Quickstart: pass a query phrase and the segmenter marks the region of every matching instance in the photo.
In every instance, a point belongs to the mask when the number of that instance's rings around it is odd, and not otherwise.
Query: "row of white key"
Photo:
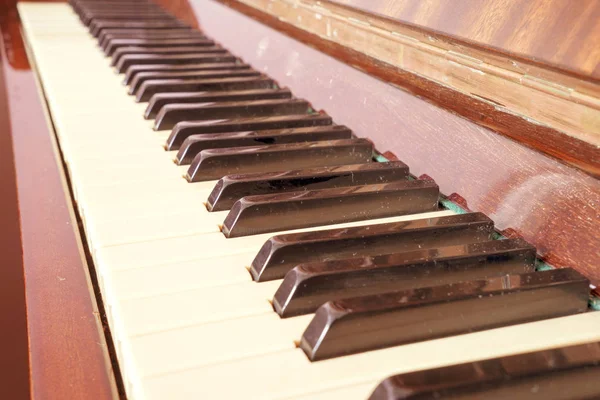
[[[600,339],[600,314],[587,314],[436,340],[311,363],[295,345],[310,319],[310,315],[281,320],[268,304],[280,281],[255,284],[246,269],[260,247],[271,234],[227,240],[217,229],[227,213],[208,213],[202,204],[215,183],[188,184],[182,177],[186,169],[171,162],[174,155],[161,148],[169,132],[154,132],[142,115],[145,105],[134,102],[87,31],[66,4],[25,4],[20,8],[62,148],[94,260],[129,398],[226,398],[238,396],[248,398],[365,398],[381,379],[395,373],[550,347]],[[398,220],[450,214],[439,212],[384,220]]]

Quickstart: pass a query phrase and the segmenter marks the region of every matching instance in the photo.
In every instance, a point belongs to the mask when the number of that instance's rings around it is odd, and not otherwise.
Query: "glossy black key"
[[[439,338],[580,313],[587,311],[589,295],[589,280],[573,269],[566,269],[508,275],[430,287],[397,291],[378,295],[335,300],[331,300],[318,309],[314,318],[308,326],[301,340],[301,347],[311,360],[315,361],[343,355]]]
[[[175,79],[179,80],[210,79],[236,77],[261,76],[260,72],[251,69],[248,65],[246,68],[222,69],[187,71],[163,71],[143,72],[137,73],[130,86],[129,94],[134,94],[145,81],[152,80],[158,80]]]
[[[161,29],[184,28],[187,26],[182,22],[177,20],[169,21],[147,22],[131,22],[116,20],[101,20],[97,21],[93,21],[90,25],[90,32],[94,37],[98,37],[103,30],[116,28],[121,29]]]
[[[258,76],[206,79],[177,80],[179,79],[153,80],[145,81],[140,87],[136,93],[136,101],[141,102],[147,101],[154,95],[158,93],[173,92],[206,91],[246,90],[251,89],[263,89],[275,87],[275,82],[269,78],[263,75]]]
[[[238,132],[231,132],[211,134],[192,135],[184,141],[176,156],[177,164],[182,165],[190,164],[196,155],[203,150],[218,148],[241,147],[249,146],[283,144],[324,140],[352,139],[352,133],[347,127],[338,125],[323,126],[274,130]],[[285,180],[282,172],[268,175],[245,175],[250,179],[244,182],[258,182],[278,176]],[[237,182],[242,183],[242,181],[228,180],[221,188],[227,191],[216,197],[222,202],[229,196],[227,192],[232,189],[238,191],[229,185]],[[199,105],[191,105],[191,109],[195,109]],[[289,170],[290,180],[294,172]],[[302,179],[298,174],[296,179]],[[312,173],[318,170],[311,170]]]
[[[305,100],[292,98],[294,99],[279,99],[257,100],[234,102],[218,102],[199,104],[194,106],[186,105],[170,105],[166,106],[160,111],[155,120],[154,129],[157,130],[172,129],[177,123],[182,122],[222,119],[252,118],[276,115],[296,115],[307,114],[313,111],[309,103]]]
[[[549,400],[592,399],[600,398],[600,342],[594,342],[491,359],[402,374],[390,377],[380,383],[369,398],[371,400],[412,400],[453,398],[451,399],[472,400],[538,399]]]
[[[242,172],[247,173],[256,173],[280,171],[290,168],[299,169],[315,167],[362,163],[368,162],[372,159],[373,147],[371,142],[365,139],[357,139],[353,140],[339,140],[284,144],[212,149],[201,151],[194,159],[185,177],[191,182],[205,181],[219,179],[224,176]]]
[[[399,181],[391,183],[346,187],[244,197],[235,203],[223,223],[222,232],[229,238],[317,226],[404,215],[437,210],[438,205],[439,189],[435,183],[427,181]]]
[[[230,62],[218,63],[185,64],[179,65],[171,65],[167,64],[163,65],[138,65],[130,67],[125,75],[123,82],[126,85],[131,85],[140,73],[141,74],[156,72],[187,72],[198,71],[221,70],[227,69],[232,70],[242,69],[243,70],[250,69],[250,65],[235,61]]]
[[[300,264],[287,273],[273,300],[274,307],[280,316],[287,317],[313,312],[321,305],[328,301],[352,297],[378,294],[390,291],[406,290],[429,286],[435,286],[462,281],[492,277],[510,273],[533,272],[535,257],[535,248],[520,239],[509,239],[455,245],[405,252]]]
[[[400,162],[391,162],[389,163],[370,163],[321,167],[298,170],[282,171],[263,173],[229,175],[220,179],[208,198],[207,207],[210,211],[220,211],[230,209],[236,201],[247,196],[320,189],[386,183],[406,179],[408,175],[408,167]]]
[[[325,113],[321,112],[316,114],[290,115],[265,117],[261,118],[246,118],[230,120],[203,121],[197,122],[181,122],[175,125],[169,137],[165,146],[166,150],[175,150],[179,149],[184,140],[191,135],[230,132],[282,129],[305,127],[332,125],[332,118]]]
[[[113,52],[111,65],[115,66],[120,62],[118,61],[126,55],[142,54],[163,55],[191,54],[192,53],[196,54],[209,53],[222,53],[227,51],[220,46],[215,45],[213,41],[207,40],[202,44],[193,46],[177,47],[179,46],[165,47],[122,47]]]
[[[170,64],[175,65],[195,63],[210,63],[233,62],[238,58],[224,51],[211,54],[203,53],[168,55],[138,54],[127,55],[121,58],[116,68],[119,73],[126,73],[130,66],[138,65],[159,64]]]
[[[275,99],[288,99],[292,97],[290,90],[286,88],[276,89],[267,88],[269,89],[257,89],[234,91],[212,92],[190,92],[162,93],[156,94],[151,97],[147,108],[145,112],[145,118],[150,119],[155,118],[162,108],[169,104],[187,104],[213,102],[240,101]]]
[[[489,241],[493,232],[494,224],[488,217],[481,213],[470,213],[465,214],[345,228],[288,234],[275,236],[266,241],[253,261],[250,270],[255,281],[266,281],[284,278],[286,273],[296,266],[301,264],[395,253],[446,246]],[[371,163],[377,165],[383,163]]]
[[[176,18],[162,11],[152,11],[148,10],[138,11],[134,10],[112,11],[104,11],[90,12],[82,14],[82,22],[87,26],[91,26],[91,23],[96,20],[109,20],[114,21],[118,20],[125,21],[135,21],[139,22],[152,21],[170,21]]]
[[[186,27],[182,28],[162,29],[105,29],[98,37],[99,46],[104,50],[115,40],[132,39],[171,39],[184,38],[205,37],[204,33]]]
[[[170,38],[162,39],[119,39],[111,41],[106,47],[104,51],[107,56],[112,56],[117,49],[124,47],[142,47],[146,48],[148,47],[155,48],[162,47],[203,45],[207,39],[205,36],[197,36],[199,37],[171,39]]]

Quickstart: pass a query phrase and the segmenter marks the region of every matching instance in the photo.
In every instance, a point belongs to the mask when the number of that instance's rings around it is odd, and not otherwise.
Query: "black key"
[[[98,37],[103,30],[116,28],[121,29],[162,29],[183,28],[187,27],[184,23],[177,20],[169,21],[145,22],[128,22],[116,20],[98,20],[100,21],[95,21],[90,24],[90,29],[91,33],[94,37]]]
[[[98,37],[99,46],[104,50],[115,40],[130,39],[169,39],[202,37],[206,36],[200,31],[194,30],[188,27],[181,28],[161,29],[105,29]]]
[[[352,133],[346,126],[332,125],[323,126],[274,130],[218,133],[210,134],[192,135],[184,141],[177,154],[176,158],[179,165],[186,165],[191,163],[196,155],[203,150],[219,148],[224,148],[280,144],[326,140],[352,139]],[[243,180],[255,187],[257,182],[279,177],[285,180],[282,171],[266,176],[262,174],[256,175],[243,175],[250,180]],[[242,180],[227,180],[222,189],[240,191],[228,185],[238,182],[242,184]],[[295,178],[290,177],[289,179],[303,179],[297,173]],[[225,197],[217,195],[221,202],[225,201]],[[306,173],[316,173],[317,169]],[[289,170],[288,174],[295,174]],[[264,187],[265,183],[258,186]],[[192,105],[195,109],[198,105]]]
[[[155,38],[151,39],[117,39],[110,42],[106,47],[104,51],[107,56],[112,56],[115,50],[124,47],[145,47],[143,48],[151,47],[156,48],[160,47],[181,46],[200,45],[204,44],[207,39],[205,36],[198,36],[200,37],[182,38],[170,39],[172,38],[159,39]]]
[[[124,85],[131,85],[140,73],[141,74],[156,72],[187,72],[198,71],[223,70],[227,69],[231,70],[244,69],[242,70],[250,69],[249,64],[244,64],[238,61],[232,61],[234,62],[214,63],[188,64],[176,65],[171,65],[167,64],[163,65],[139,65],[131,66],[128,70],[123,81]]]
[[[523,399],[563,400],[572,399],[595,399],[600,397],[600,342],[596,342],[527,353],[402,374],[387,378],[377,386],[369,400],[392,400],[443,399],[447,398],[467,400],[484,399],[488,400]]]
[[[495,240],[484,242],[463,244],[388,254],[300,264],[287,273],[273,300],[275,310],[282,316],[286,317],[313,312],[322,304],[331,300],[384,293],[388,291],[405,290],[429,286],[436,286],[461,281],[478,279],[510,273],[521,273],[533,271],[535,256],[535,248],[520,239],[513,240]]]
[[[165,105],[172,104],[187,104],[213,102],[238,101],[277,99],[287,99],[292,97],[290,90],[286,88],[278,89],[257,89],[234,91],[212,92],[190,92],[162,93],[156,94],[151,97],[144,116],[148,119],[155,118],[156,116]]]
[[[169,137],[165,146],[166,150],[177,150],[186,138],[192,135],[199,134],[261,130],[283,129],[305,127],[332,125],[332,118],[325,113],[321,112],[314,114],[290,115],[256,118],[246,118],[230,120],[203,121],[197,122],[181,122],[175,125]]]
[[[276,84],[273,80],[263,75],[257,76],[207,79],[196,79],[186,80],[178,79],[150,80],[146,81],[141,85],[136,94],[136,101],[141,102],[147,101],[154,95],[158,93],[173,92],[206,91],[246,90],[251,89],[259,89],[274,88]]]
[[[220,102],[197,104],[193,106],[187,105],[169,105],[164,107],[157,116],[155,121],[154,128],[156,130],[172,129],[178,123],[184,121],[188,122],[195,121],[222,119],[251,118],[279,115],[296,115],[307,114],[313,111],[310,105],[307,101],[300,99],[269,99],[267,100],[256,100],[236,102]]]
[[[222,232],[229,238],[317,226],[381,218],[432,211],[436,210],[438,206],[439,189],[435,183],[427,181],[399,181],[391,183],[294,192],[244,197],[235,203],[224,221]]]
[[[372,163],[319,167],[307,169],[262,173],[230,175],[223,177],[217,184],[210,195],[207,204],[208,211],[220,211],[230,209],[237,200],[247,196],[300,191],[383,183],[406,179],[408,175],[408,167],[400,162],[391,162],[389,163]]]
[[[123,56],[116,68],[119,73],[126,73],[130,66],[153,64],[172,64],[177,65],[195,63],[209,63],[232,62],[236,61],[237,58],[223,50],[222,52],[210,53],[211,54],[203,53],[169,55],[137,54]]]
[[[288,234],[275,236],[266,241],[252,263],[250,271],[255,281],[266,281],[284,278],[286,273],[296,266],[301,264],[372,256],[486,241],[490,241],[494,226],[493,222],[482,213],[469,213],[465,214],[345,228]],[[376,165],[384,163],[372,163],[366,165]]]
[[[130,86],[129,94],[134,94],[145,81],[152,80],[161,80],[172,79],[183,80],[206,79],[226,78],[235,77],[261,76],[260,72],[250,69],[250,67],[245,68],[223,69],[187,71],[165,71],[143,72],[137,73]]]
[[[198,54],[207,53],[221,53],[227,51],[219,45],[215,45],[212,40],[205,40],[202,44],[198,45],[190,46],[155,47],[137,47],[133,46],[127,47],[121,47],[113,52],[111,65],[116,66],[121,58],[127,55],[141,54],[164,55],[189,54],[192,53]]]
[[[237,148],[208,149],[201,152],[194,159],[185,177],[191,182],[219,179],[224,176],[242,172],[247,173],[256,173],[280,171],[290,168],[299,169],[315,167],[362,163],[371,162],[373,149],[371,142],[365,139],[354,139],[350,140],[339,140],[296,143],[276,145],[252,146]]]

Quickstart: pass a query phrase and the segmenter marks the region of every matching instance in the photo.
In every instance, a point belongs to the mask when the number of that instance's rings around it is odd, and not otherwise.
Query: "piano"
[[[0,169],[4,191],[0,216],[3,245],[2,345],[6,398],[109,399],[334,399],[525,398],[564,399],[600,398],[600,182],[600,110],[597,2],[488,1],[232,0],[73,0],[69,2],[5,2],[0,8],[2,35],[0,82]]]

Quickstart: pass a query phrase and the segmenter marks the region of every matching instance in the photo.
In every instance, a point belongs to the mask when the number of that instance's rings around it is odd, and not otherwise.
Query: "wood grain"
[[[24,338],[20,323],[24,318],[25,302],[15,306],[11,313],[14,323],[3,327],[15,327],[14,334],[20,337],[9,344],[20,350],[24,339],[29,342],[29,374],[25,372],[30,394],[22,384],[23,368],[27,361],[27,353],[20,352],[14,365],[15,371],[3,377],[15,375],[15,382],[3,387],[14,388],[15,394],[5,398],[29,398],[50,399],[84,398],[107,399],[118,397],[113,374],[86,263],[83,257],[78,230],[62,168],[58,160],[52,131],[46,118],[44,105],[36,87],[35,76],[30,68],[19,31],[20,23],[13,3],[4,3],[0,8],[3,35],[2,60],[1,109],[9,109],[10,119],[2,119],[8,126],[2,132],[2,140],[8,144],[11,138],[14,149],[14,162],[12,171],[3,168],[2,183],[7,182],[8,196],[3,196],[2,212],[16,209],[14,193],[18,196],[20,213],[12,216],[19,218],[22,250],[22,263],[15,257],[11,265],[24,275],[28,334]],[[7,243],[18,244],[17,232],[3,225],[3,237],[7,236]],[[9,152],[11,146],[2,146],[2,162],[11,161],[3,155]],[[15,182],[17,190],[9,193]],[[16,291],[19,284],[13,280]]]
[[[446,36],[355,9],[313,0],[299,0],[291,2],[280,2],[269,0],[220,0],[230,6],[245,13],[372,75],[401,87],[436,104],[466,117],[480,124],[578,167],[595,176],[600,176],[600,86],[596,83],[573,76],[552,66],[529,59],[525,59],[480,45]]]
[[[357,135],[372,139],[380,152],[391,151],[407,164],[414,175],[428,174],[439,184],[443,194],[463,197],[471,210],[484,212],[494,220],[499,228],[509,234],[521,236],[535,245],[547,262],[560,267],[572,266],[591,278],[596,284],[600,282],[600,241],[597,234],[600,228],[600,181],[529,148],[374,78],[222,5],[206,0],[196,0],[193,4],[194,10],[206,32],[248,63],[290,87],[295,95],[308,98],[316,109],[325,109],[338,123],[348,125]],[[481,119],[490,118],[482,112]]]
[[[329,2],[350,6],[387,17],[394,20],[414,25],[488,47],[515,54],[525,58],[550,64],[559,69],[577,74],[583,77],[596,79],[600,79],[600,48],[597,43],[600,32],[600,3],[595,0],[566,1],[562,0],[464,0],[460,1],[446,0],[334,0]]]

